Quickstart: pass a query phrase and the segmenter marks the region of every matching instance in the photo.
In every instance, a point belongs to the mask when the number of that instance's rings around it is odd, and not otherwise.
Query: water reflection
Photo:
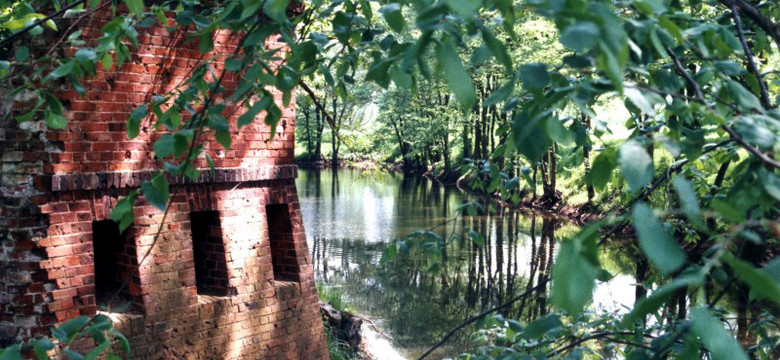
[[[513,304],[502,313],[515,318],[529,320],[549,312],[547,284],[558,242],[574,234],[578,228],[555,220],[489,205],[480,215],[449,221],[458,205],[469,200],[458,189],[440,185],[421,178],[392,174],[366,176],[356,170],[320,171],[301,170],[298,181],[301,205],[316,277],[329,286],[339,287],[350,306],[361,313],[381,320],[383,329],[393,336],[395,345],[408,357],[418,355],[466,318],[507,301],[539,285],[534,294]],[[447,259],[437,273],[428,271],[432,263],[429,255],[415,252],[384,264],[379,261],[389,241],[401,238],[417,230],[432,227],[449,239],[443,253]],[[633,303],[635,288],[632,277],[618,277],[610,284],[597,287],[596,308],[614,310]],[[436,356],[453,355],[468,349],[467,337],[471,329],[466,329]],[[449,237],[470,230],[479,232],[485,241],[481,247],[472,241]]]

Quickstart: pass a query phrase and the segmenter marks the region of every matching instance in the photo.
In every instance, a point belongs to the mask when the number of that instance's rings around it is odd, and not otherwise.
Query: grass
[[[360,360],[360,358],[355,356],[350,349],[348,344],[338,339],[335,333],[336,330],[331,328],[327,322],[324,322],[327,344],[331,360]],[[334,288],[330,288],[321,282],[317,282],[317,289],[320,300],[329,304],[338,311],[346,311],[346,306],[342,294]]]
[[[334,308],[340,311],[349,311],[346,304],[343,299],[343,295],[335,288],[327,287],[323,282],[317,282],[317,289],[320,300],[329,304]]]
[[[352,354],[348,344],[338,339],[335,335],[333,329],[330,328],[329,324],[324,323],[329,355],[331,360],[360,360],[360,358]]]

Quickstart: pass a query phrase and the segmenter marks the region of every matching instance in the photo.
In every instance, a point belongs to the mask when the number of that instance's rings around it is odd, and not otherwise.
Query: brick
[[[134,313],[113,314],[117,327],[133,344],[135,359],[328,359],[327,349],[317,305],[316,293],[294,181],[297,171],[293,163],[295,108],[282,109],[283,118],[273,141],[269,141],[270,130],[259,115],[254,124],[233,130],[234,145],[227,151],[208,135],[202,139],[218,170],[213,176],[205,171],[197,181],[170,178],[173,204],[151,255],[141,264],[142,258],[155,239],[162,213],[140,199],[134,209],[136,221],[124,235],[101,233],[93,221],[104,221],[119,198],[140,185],[159,166],[150,155],[153,141],[163,135],[144,126],[138,139],[127,140],[125,121],[133,109],[185,78],[201,57],[185,28],[169,34],[164,26],[139,29],[139,46],[121,69],[102,70],[86,81],[84,97],[71,90],[58,94],[67,108],[68,128],[62,131],[49,130],[40,122],[17,124],[10,115],[0,119],[0,145],[3,149],[0,213],[7,227],[0,253],[0,268],[13,270],[0,272],[0,323],[13,338],[0,338],[0,342],[27,340],[30,336],[49,335],[49,326],[77,317],[94,315],[105,303],[108,282],[127,283],[118,300],[130,302]],[[81,24],[86,41],[100,36],[100,28],[112,15],[109,9],[97,12]],[[228,31],[216,31],[214,56],[232,53],[239,40]],[[240,76],[228,73],[223,84],[229,94],[236,88]],[[26,104],[0,101],[0,109],[20,111]],[[231,107],[223,113],[233,125],[242,111]],[[217,215],[204,224],[192,212],[209,212]],[[107,242],[118,246],[105,251],[100,245]],[[218,62],[210,64],[219,73],[225,66]],[[284,46],[270,38],[268,47]],[[208,164],[201,158],[197,166],[205,168]]]

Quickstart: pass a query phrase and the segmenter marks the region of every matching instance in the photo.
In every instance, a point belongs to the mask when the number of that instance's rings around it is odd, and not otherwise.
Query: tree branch
[[[443,345],[456,333],[463,328],[496,311],[503,309],[538,290],[547,283],[551,279],[543,279],[535,286],[530,289],[507,302],[485,311],[463,322],[451,330],[437,343],[416,359],[420,360],[424,359],[436,349]]]
[[[58,16],[75,7],[85,2],[85,0],[78,0],[49,15],[34,22],[30,25],[11,35],[1,40],[0,41],[0,47],[13,40],[17,37],[22,35],[28,32],[34,28],[53,18]]]
[[[748,64],[749,70],[756,76],[760,89],[762,105],[766,108],[771,108],[771,103],[765,82],[756,64],[754,56],[750,48],[747,43],[742,26],[742,22],[738,12],[736,4],[737,0],[731,0],[731,7],[732,16],[739,40],[743,48]]]
[[[769,18],[764,15],[755,7],[750,3],[744,0],[719,0],[719,2],[728,7],[734,4],[747,16],[761,28],[770,36],[771,36],[777,45],[780,46],[780,28]]]
[[[666,170],[662,175],[655,179],[649,186],[645,188],[623,208],[630,209],[635,203],[646,199],[659,187],[670,178],[672,174],[678,172],[692,160],[690,159],[686,159],[675,163],[675,164]],[[606,242],[609,237],[622,228],[627,223],[628,219],[626,218],[619,222],[602,235],[600,245]],[[703,155],[720,148],[736,140],[732,138],[722,141],[707,148],[702,151],[701,155]]]
[[[742,138],[733,128],[726,124],[722,124],[721,128],[727,132],[733,140],[737,142],[749,152],[759,158],[763,162],[777,169],[780,169],[780,162],[765,154]],[[702,90],[700,86],[683,67],[678,56],[674,52],[667,48],[667,52],[673,60],[676,69],[694,89],[695,94],[695,100],[711,109],[704,99]],[[734,1],[741,1],[739,0],[731,0]]]

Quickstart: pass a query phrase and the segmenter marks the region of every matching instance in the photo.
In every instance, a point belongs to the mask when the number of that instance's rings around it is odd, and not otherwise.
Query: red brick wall
[[[133,242],[123,253],[127,264],[142,264],[123,276],[132,279],[126,295],[138,304],[133,312],[112,313],[118,328],[132,340],[136,359],[328,359],[311,265],[308,255],[294,180],[296,172],[293,162],[294,108],[286,108],[273,140],[261,119],[239,131],[233,129],[234,145],[227,151],[209,139],[206,149],[216,161],[217,172],[203,172],[198,180],[170,178],[173,202],[160,231],[164,214],[140,199],[134,209],[136,219],[129,232]],[[144,127],[137,140],[126,140],[125,121],[134,108],[179,83],[200,57],[193,44],[185,44],[186,31],[169,34],[163,27],[139,30],[140,49],[132,55],[132,62],[112,71],[102,72],[83,84],[87,90],[83,98],[70,91],[64,94],[69,124],[65,131],[50,131],[39,122],[16,124],[9,112],[23,105],[6,100],[0,107],[0,145],[3,161],[0,177],[0,344],[47,334],[50,326],[80,315],[93,315],[97,312],[92,222],[105,220],[116,201],[143,181],[161,164],[151,157],[152,142],[161,135]],[[198,294],[194,257],[191,212],[217,211],[219,231],[211,232],[213,260],[225,269],[226,296]],[[291,225],[285,235],[285,271],[292,272],[282,280],[275,278],[269,229],[276,225],[265,213],[268,204],[286,205]],[[231,53],[237,41],[230,33],[218,33],[215,54]],[[81,28],[87,36],[93,36],[106,17],[96,16]],[[229,90],[237,85],[237,76],[228,74],[224,84]],[[225,114],[233,123],[240,113],[230,108]],[[221,232],[221,250],[213,236]],[[215,68],[221,72],[222,64],[217,61]],[[268,46],[280,46],[269,40]]]

